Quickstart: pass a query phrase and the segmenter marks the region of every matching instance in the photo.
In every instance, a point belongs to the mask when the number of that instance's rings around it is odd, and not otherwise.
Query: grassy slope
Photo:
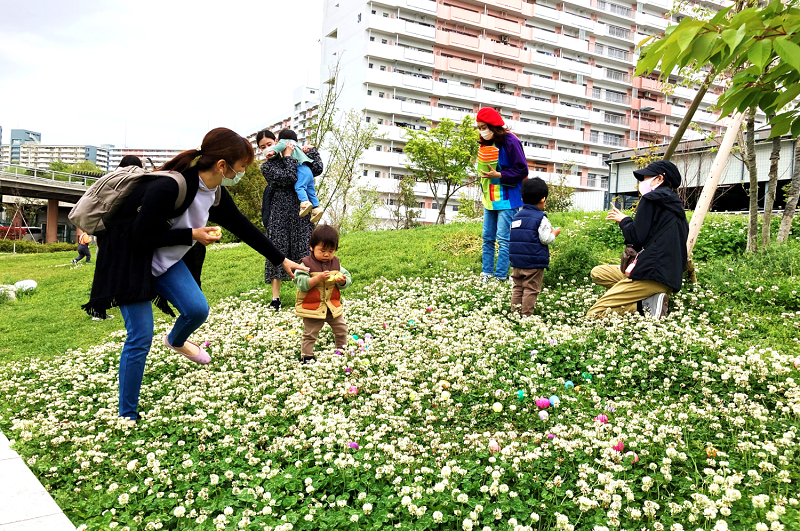
[[[71,348],[85,347],[98,343],[111,332],[125,328],[117,308],[110,312],[115,319],[94,323],[79,306],[88,300],[94,265],[72,268],[66,264],[76,255],[72,252],[32,255],[0,255],[0,285],[31,278],[39,283],[36,293],[12,303],[0,303],[0,361],[18,359],[32,355],[48,357]],[[478,268],[476,256],[456,257],[433,248],[446,235],[465,229],[464,225],[454,225],[432,226],[409,231],[352,234],[342,238],[339,254],[342,264],[353,273],[354,283],[350,293],[356,292],[379,277],[421,276],[433,272],[432,266],[446,260]],[[265,287],[263,279],[264,259],[245,245],[208,253],[203,274],[203,289],[211,305],[226,297]],[[284,283],[281,296],[285,305],[293,304],[295,296],[294,285]],[[465,226],[470,233],[478,234],[481,228],[476,225]]]

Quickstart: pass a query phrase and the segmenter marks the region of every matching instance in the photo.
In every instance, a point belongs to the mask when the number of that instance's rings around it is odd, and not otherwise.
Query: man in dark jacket
[[[622,312],[646,312],[657,318],[665,317],[669,294],[680,290],[688,257],[687,252],[688,226],[682,202],[675,190],[681,185],[681,176],[677,167],[669,161],[657,161],[643,169],[634,171],[635,178],[640,182],[638,191],[642,194],[634,220],[614,207],[605,219],[617,221],[627,243],[640,253],[633,266],[624,274],[618,266],[597,266],[590,272],[594,282],[609,289],[589,311],[588,316],[599,316],[607,311]]]

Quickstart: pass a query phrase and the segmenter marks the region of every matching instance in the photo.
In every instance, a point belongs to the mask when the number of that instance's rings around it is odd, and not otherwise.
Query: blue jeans
[[[147,355],[150,349],[154,333],[154,323],[151,300],[119,306],[128,332],[120,357],[119,374],[119,416],[131,419],[138,419],[137,408]],[[181,313],[168,337],[171,346],[182,347],[189,335],[205,322],[209,311],[207,300],[183,261],[179,261],[154,280],[156,291],[176,307]]]
[[[508,278],[510,226],[517,209],[492,210],[484,209],[483,226],[482,273],[488,276],[495,276],[499,279],[504,280]],[[495,241],[498,245],[497,261],[495,267]]]
[[[295,184],[295,188],[298,198],[301,202],[310,201],[315,209],[320,205],[315,191],[315,184],[312,172],[309,166],[305,164],[299,164],[297,170],[297,180]]]

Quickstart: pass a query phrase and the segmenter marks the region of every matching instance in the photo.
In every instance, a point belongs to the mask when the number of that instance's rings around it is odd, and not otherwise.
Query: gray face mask
[[[245,172],[237,172],[226,162],[229,168],[235,172],[235,176],[233,178],[229,178],[225,177],[223,171],[223,178],[221,184],[227,187],[236,185],[243,177],[245,174]]]

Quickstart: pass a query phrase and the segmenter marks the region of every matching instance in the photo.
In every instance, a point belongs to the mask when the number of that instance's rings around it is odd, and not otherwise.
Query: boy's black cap
[[[633,172],[635,178],[639,181],[643,181],[645,177],[649,177],[659,175],[663,175],[666,182],[673,188],[678,188],[681,183],[681,175],[676,165],[669,161],[660,160],[652,163],[644,168]]]

